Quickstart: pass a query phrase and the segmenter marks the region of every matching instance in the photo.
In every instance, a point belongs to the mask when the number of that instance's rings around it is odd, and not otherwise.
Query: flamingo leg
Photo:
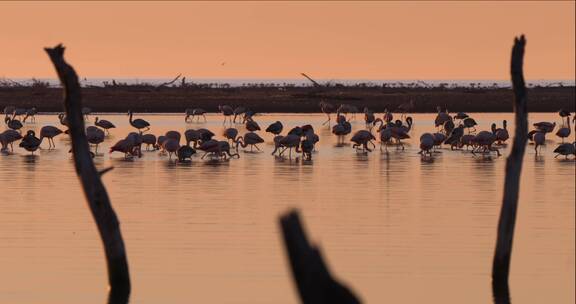
[[[326,125],[325,124],[330,122],[331,119],[330,114],[326,113],[326,114],[328,118],[322,125]]]

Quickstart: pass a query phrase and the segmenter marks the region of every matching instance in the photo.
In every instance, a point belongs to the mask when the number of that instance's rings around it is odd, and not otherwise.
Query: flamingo
[[[414,108],[415,106],[414,101],[415,100],[411,99],[409,101],[399,105],[396,109],[396,112],[402,113],[401,116],[401,118],[405,117],[407,113],[411,112]]]
[[[420,152],[417,153],[421,154],[423,158],[424,157],[425,157],[427,153],[431,159],[432,155],[431,149],[434,147],[434,137],[431,133],[425,133],[421,135],[420,140]]]
[[[470,146],[473,146],[473,150],[475,142],[474,144],[475,135],[470,134],[466,134],[461,137],[460,142],[458,146],[461,148],[464,146],[466,146],[466,150],[468,150]]]
[[[411,131],[413,124],[413,118],[409,116],[407,117],[406,118],[406,125],[401,124],[401,122],[399,126],[396,126],[400,128],[406,133],[409,133]]]
[[[242,123],[244,123],[248,120],[254,118],[252,117],[256,115],[256,112],[254,110],[248,109],[247,109],[244,114],[243,118]]]
[[[115,152],[115,151],[124,153],[124,155],[125,159],[136,155],[134,149],[135,151],[135,142],[129,139],[121,139],[111,147],[109,153]]]
[[[562,124],[566,123],[565,122],[565,120],[569,121],[570,119],[571,114],[570,112],[563,109],[561,109],[558,113],[560,117],[561,115],[562,120]]]
[[[59,113],[58,116],[59,121],[61,125],[68,127],[68,122],[66,117],[64,113]]]
[[[371,111],[366,107],[363,109],[365,122],[366,123],[366,127],[371,129],[374,125],[374,123],[376,118],[373,112]]]
[[[344,137],[349,134],[350,134],[352,130],[352,126],[351,125],[348,121],[344,121],[343,123],[339,123],[333,126],[332,131],[332,133],[338,136],[338,144],[343,144],[344,142]]]
[[[496,135],[495,135],[491,132],[485,131],[481,131],[476,135],[474,140],[477,145],[478,145],[478,149],[483,148],[483,153],[494,151],[495,151],[499,157],[501,155],[498,149],[491,146],[496,140]],[[475,154],[474,148],[472,151],[473,154]]]
[[[302,127],[304,139],[305,140],[309,142],[304,145],[312,144],[312,149],[314,152],[315,148],[315,144],[320,140],[319,136],[315,133],[313,127],[310,125],[304,125]]]
[[[179,140],[173,137],[170,137],[166,136],[166,140],[162,143],[163,150],[168,152],[169,158],[170,160],[173,153],[175,155],[180,147]]]
[[[89,107],[83,107],[81,110],[83,115],[84,115],[85,120],[89,120],[88,117],[89,113],[90,115],[92,111]]]
[[[452,117],[446,112],[448,111],[443,112],[441,111],[441,107],[439,106],[437,106],[437,115],[435,119],[435,127],[438,127],[443,126],[446,121],[452,120]]]
[[[16,116],[20,119],[22,119],[22,116],[26,115],[27,111],[26,109],[22,108],[16,108],[14,111],[13,115],[16,117]]]
[[[55,148],[55,144],[53,138],[63,133],[63,131],[58,128],[57,127],[48,125],[41,128],[40,133],[40,141],[42,142],[44,138],[47,138],[49,143],[49,149]]]
[[[105,136],[105,132],[97,127],[93,126],[89,126],[86,130],[86,135],[87,141],[91,144],[95,145],[95,152],[93,153],[97,154],[98,145],[104,141]]]
[[[229,116],[232,116],[234,113],[233,108],[227,105],[219,105],[218,108],[220,112],[224,115],[224,120],[223,124],[225,124],[228,117],[230,121],[231,124],[232,122],[232,118]]]
[[[557,136],[561,138],[562,142],[563,143],[564,143],[564,139],[570,136],[571,132],[570,123],[570,119],[566,119],[566,124],[560,128],[558,130],[556,133]]]
[[[276,121],[268,126],[265,131],[271,133],[275,135],[279,135],[282,131],[283,130],[283,126],[281,122],[280,121]]]
[[[9,116],[6,116],[5,118],[5,122],[9,128],[16,131],[20,130],[23,126],[21,122],[13,117],[15,117],[15,113],[11,119]]]
[[[193,148],[187,145],[182,145],[177,151],[177,153],[178,161],[183,162],[187,160],[185,159],[190,159],[191,161],[191,157],[195,154],[196,154],[196,150]]]
[[[22,139],[22,135],[19,132],[9,129],[1,133],[0,134],[0,142],[2,146],[3,151],[7,150],[8,145],[10,145],[11,151],[12,153],[13,151],[13,142],[18,141],[16,140]]]
[[[405,148],[401,141],[401,140],[405,139],[409,139],[410,137],[408,133],[411,127],[411,122],[408,127],[404,126],[403,126],[401,121],[397,120],[395,124],[389,123],[389,125],[387,125],[387,128],[390,129],[392,138],[394,138],[399,146],[401,146],[402,150],[406,149]]]
[[[166,138],[164,135],[159,135],[161,136],[158,136],[156,145],[156,149],[162,149],[161,153],[165,152],[162,147],[163,142],[167,139]],[[189,143],[190,142],[187,142],[187,146]]]
[[[444,142],[444,144],[448,144],[451,146],[451,150],[453,150],[456,145],[457,147],[464,134],[464,127],[463,125],[459,125],[459,126],[455,128]]]
[[[387,107],[384,111],[383,121],[384,120],[386,122],[391,122],[393,119],[393,115],[388,109]]]
[[[218,153],[219,155],[219,142],[216,140],[210,139],[212,140],[204,141],[199,145],[198,149],[203,151],[205,152],[201,158],[201,159],[205,159],[203,158],[210,153],[210,154],[214,154]]]
[[[129,110],[128,112],[129,118],[129,122],[131,126],[137,129],[138,129],[139,132],[142,133],[150,129],[150,124],[145,120],[139,118],[133,120],[133,114],[132,110]]]
[[[396,126],[393,123],[389,122],[385,124],[383,120],[379,118],[376,118],[374,123],[375,127],[379,122],[380,124],[381,125],[377,128],[377,132],[380,133],[380,151],[382,151],[382,146],[384,146],[387,153],[387,147],[391,142],[392,138],[392,128]]]
[[[576,142],[572,142],[574,143],[563,143],[558,146],[553,152],[558,154],[554,157],[556,158],[561,155],[564,155],[567,160],[569,155],[575,155],[576,157]]]
[[[194,146],[192,147],[196,148],[198,144],[198,140],[199,142],[201,139],[201,132],[197,131],[199,130],[191,129],[187,129],[184,134],[186,141],[186,145],[190,145],[190,142],[194,142]]]
[[[438,148],[447,138],[447,137],[444,133],[440,132],[437,132],[432,134],[434,139],[434,148]]]
[[[454,122],[451,120],[447,120],[449,121],[444,122],[443,127],[444,134],[448,136],[454,130],[455,126]]]
[[[204,116],[203,117],[206,123],[207,120],[205,115],[206,113],[207,112],[203,109],[199,108],[195,108],[191,109],[186,109],[185,112],[185,122],[188,122],[191,115],[192,117],[193,118],[189,121],[193,121],[194,117],[197,117],[197,121],[198,121],[200,116]]]
[[[456,119],[462,121],[464,119],[469,117],[469,115],[463,112],[458,112],[454,117],[455,121]]]
[[[260,130],[262,130],[261,129],[257,123],[257,122],[251,119],[249,119],[248,121],[247,119],[245,126],[248,131],[253,132]]]
[[[152,146],[154,150],[154,148],[156,148],[157,139],[155,135],[151,134],[143,134],[142,137],[142,143],[145,144],[146,144],[146,151],[149,151],[149,147]]]
[[[300,136],[293,134],[289,134],[285,136],[276,136],[275,138],[275,142],[276,146],[274,151],[272,153],[273,156],[279,149],[281,149],[279,152],[279,156],[282,156],[286,149],[289,149],[289,158],[291,158],[291,152],[294,147],[299,154]]]
[[[315,147],[313,140],[308,138],[306,138],[302,140],[300,144],[300,147],[302,154],[303,159],[307,160],[311,160],[312,158],[312,153],[314,149],[314,145]]]
[[[238,135],[238,130],[235,128],[228,128],[224,130],[223,135],[224,137],[230,141],[235,142]]]
[[[299,126],[297,126],[293,128],[288,132],[288,135],[297,135],[299,137],[303,136],[304,133],[301,127]]]
[[[412,125],[412,118],[408,116],[407,120],[408,126],[403,125],[401,121],[397,119],[395,123],[389,122],[384,124],[383,120],[379,118],[376,119],[374,125],[380,123],[380,127],[378,128],[378,132],[380,132],[380,148],[382,151],[382,145],[385,145],[385,150],[388,151],[387,146],[391,143],[391,139],[395,139],[397,144],[404,150],[405,148],[401,141],[403,139],[407,139],[411,137],[408,134],[411,129]]]
[[[99,117],[95,117],[95,122],[94,124],[99,127],[104,129],[106,132],[106,134],[109,134],[109,129],[113,128],[117,128],[116,127],[114,124],[107,120],[99,120]]]
[[[226,154],[231,158],[234,156],[239,157],[238,153],[232,154],[230,152],[230,144],[226,141],[219,141],[211,139],[202,142],[198,149],[199,149],[205,152],[201,158],[204,159],[204,157],[210,154],[217,156],[220,158],[222,157],[226,158]]]
[[[181,134],[177,131],[175,131],[171,130],[173,131],[168,131],[165,133],[165,137],[167,138],[176,140],[179,144],[181,138]]]
[[[273,140],[275,147],[275,148],[271,154],[272,155],[274,155],[281,147],[280,141],[286,136],[278,135],[274,137]]]
[[[132,154],[137,156],[140,157],[142,156],[141,150],[141,146],[143,142],[143,138],[141,133],[131,132],[126,136],[126,138],[125,139],[130,141],[133,145],[133,149]]]
[[[225,160],[227,155],[229,157],[231,158],[235,156],[238,158],[240,157],[238,153],[231,154],[230,151],[230,144],[226,141],[218,141],[219,151],[219,156],[224,158]]]
[[[192,121],[194,117],[193,111],[194,110],[190,108],[186,108],[184,112],[185,116],[185,122],[189,122],[190,115],[191,117],[192,115]]]
[[[537,122],[539,123],[534,123],[533,126],[534,126],[540,131],[545,133],[549,133],[553,131],[556,125],[556,122],[552,123],[548,122]]]
[[[495,123],[491,124],[492,133],[496,136],[496,140],[500,146],[502,143],[509,139],[509,134],[507,130],[507,121],[503,119],[503,128],[497,128]]]
[[[339,108],[337,109],[337,113],[344,113],[345,115],[349,114],[353,114],[351,116],[351,119],[355,119],[356,116],[354,115],[358,112],[359,112],[357,107],[349,104],[341,104]]]
[[[476,132],[475,125],[476,127],[477,123],[473,118],[469,117],[462,119],[462,123],[467,130],[469,135],[471,133],[470,129],[473,129],[472,132]]]
[[[31,118],[31,122],[34,123],[36,122],[35,117],[36,113],[37,115],[37,111],[36,107],[29,108],[31,109],[26,110],[26,114],[24,118],[23,117],[23,122],[27,122],[26,121],[29,116]]]
[[[40,139],[35,136],[35,132],[32,130],[28,130],[26,134],[22,139],[19,145],[19,146],[32,153],[33,156],[35,150],[36,151],[39,147],[41,142]]]
[[[528,133],[529,140],[530,138],[535,144],[535,150],[537,156],[539,153],[538,147],[544,145],[545,143],[545,137],[546,133],[539,130],[533,130]]]
[[[10,115],[14,114],[15,110],[15,106],[8,105],[10,106],[5,106],[4,110],[3,108],[3,113],[6,115]]]
[[[254,146],[258,151],[262,151],[258,148],[257,144],[262,143],[264,142],[264,138],[263,140],[258,134],[251,132],[247,133],[243,135],[245,136],[241,136],[236,139],[236,150],[238,150],[238,146],[240,145],[244,148],[246,148],[249,144],[250,148],[250,152]]]
[[[354,142],[353,148],[357,148],[361,146],[363,151],[366,151],[371,152],[372,150],[368,148],[368,143],[372,143],[375,149],[375,144],[371,141],[376,139],[375,138],[371,132],[366,130],[359,130],[354,134],[350,140],[350,141]]]
[[[213,136],[215,136],[215,134],[209,130],[208,129],[200,128],[199,130],[198,128],[199,135],[200,133],[200,138],[202,141],[206,141],[212,139]]]
[[[326,125],[325,124],[330,122],[331,118],[330,114],[334,112],[334,105],[324,101],[321,101],[319,104],[320,108],[322,113],[326,114],[328,118],[322,125]]]
[[[236,123],[236,120],[239,115],[243,115],[246,111],[246,108],[241,106],[234,108],[233,113],[234,117],[233,118],[233,122]]]

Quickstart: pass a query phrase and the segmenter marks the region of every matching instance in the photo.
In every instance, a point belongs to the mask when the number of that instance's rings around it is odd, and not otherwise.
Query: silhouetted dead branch
[[[167,86],[172,84],[176,82],[181,76],[181,74],[178,74],[174,79],[168,82],[163,83],[157,86],[157,88],[159,88]]]
[[[506,171],[503,200],[498,226],[497,242],[493,261],[492,276],[493,290],[495,294],[495,299],[500,297],[496,293],[503,295],[508,293],[508,281],[512,248],[517,210],[522,163],[524,155],[527,138],[528,127],[527,114],[527,103],[526,90],[523,73],[523,61],[526,41],[523,35],[515,39],[511,59],[511,75],[514,93],[515,128],[515,132],[513,144],[511,152],[506,161]]]
[[[315,87],[322,87],[322,85],[321,85],[306,74],[305,73],[301,73],[301,75],[308,79],[308,80],[312,82]]]
[[[76,72],[64,59],[64,53],[65,49],[61,44],[53,48],[45,48],[55,68],[64,89],[64,102],[69,129],[76,171],[81,181],[88,204],[99,231],[103,243],[106,256],[110,289],[109,303],[127,303],[131,288],[126,252],[117,217],[113,209],[106,190],[100,178],[100,174],[94,166],[85,134],[84,119],[82,112],[81,90]]]
[[[309,304],[345,304],[360,303],[360,300],[345,286],[334,279],[330,273],[328,268],[323,259],[319,249],[309,243],[299,218],[298,211],[292,211],[280,217],[280,222],[283,233],[284,240],[293,275],[302,303]]]

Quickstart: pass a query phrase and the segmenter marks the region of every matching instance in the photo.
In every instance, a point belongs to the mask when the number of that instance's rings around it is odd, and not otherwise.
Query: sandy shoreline
[[[284,113],[288,112],[301,113],[319,112],[319,102],[324,100],[336,105],[345,103],[356,106],[360,111],[366,106],[377,112],[382,112],[386,108],[395,110],[403,103],[406,107],[412,99],[413,106],[410,112],[426,113],[435,112],[436,106],[446,107],[452,112],[462,111],[469,112],[512,112],[512,93],[510,89],[496,88],[467,89],[417,88],[346,87],[318,88],[311,87],[275,88],[191,88],[171,87],[157,88],[129,87],[83,88],[83,103],[95,112],[125,112],[129,109],[138,112],[181,113],[187,108],[202,108],[209,112],[217,112],[219,103],[234,106],[243,106],[262,113]],[[41,112],[62,112],[62,89],[55,88],[10,87],[12,88],[0,88],[0,109],[10,105],[15,107],[28,108],[35,107]],[[554,112],[562,108],[574,112],[576,107],[575,96],[576,87],[529,88],[529,112]]]

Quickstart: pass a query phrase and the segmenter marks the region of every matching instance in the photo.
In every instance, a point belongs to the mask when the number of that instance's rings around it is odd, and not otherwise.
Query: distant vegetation
[[[400,81],[390,82],[371,82],[343,83],[335,81],[328,81],[318,86],[311,83],[298,83],[280,82],[276,83],[264,82],[247,82],[239,84],[235,84],[215,82],[199,82],[187,81],[185,77],[178,76],[172,81],[161,84],[154,83],[147,81],[136,81],[132,82],[120,81],[113,79],[100,81],[99,84],[88,81],[85,77],[81,83],[82,87],[93,88],[117,88],[140,89],[152,89],[160,87],[191,89],[220,89],[239,88],[258,89],[262,88],[283,90],[293,88],[324,88],[328,89],[341,88],[354,89],[352,88],[364,89],[368,88],[375,89],[408,89],[459,90],[482,90],[491,89],[510,88],[509,84],[504,86],[495,82],[491,83],[472,82],[468,83],[458,82],[448,83],[450,82],[434,83],[422,81],[404,82]],[[5,77],[0,79],[0,88],[40,88],[59,87],[59,84],[34,78],[27,80],[13,80]],[[527,87],[532,88],[573,87],[573,85],[560,82],[551,82],[549,83],[528,83]]]

